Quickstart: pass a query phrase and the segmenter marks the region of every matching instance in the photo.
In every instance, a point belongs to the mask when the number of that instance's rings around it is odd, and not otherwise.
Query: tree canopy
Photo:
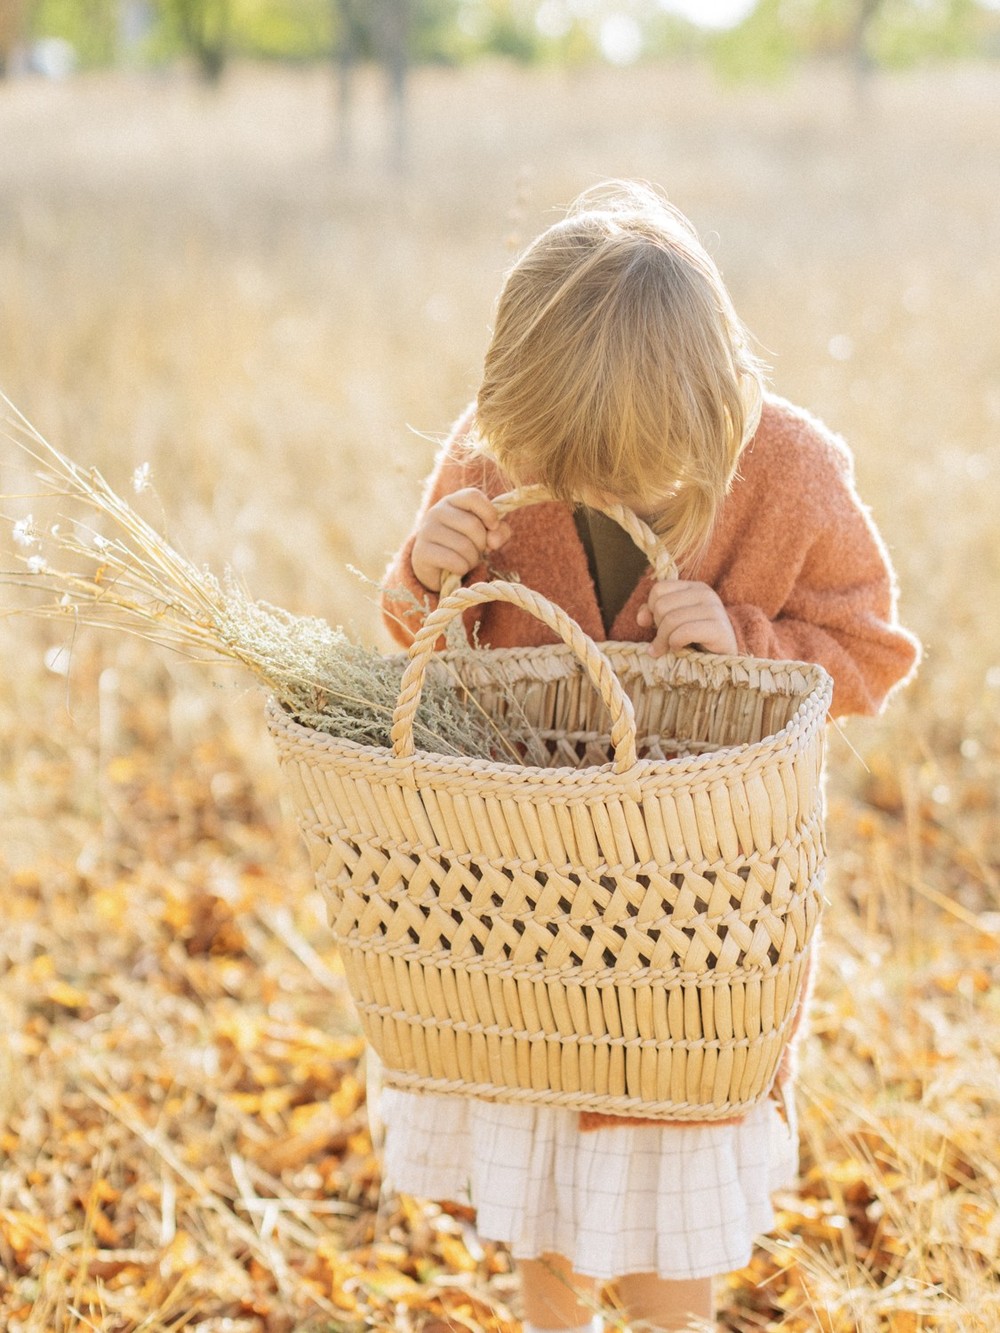
[[[106,65],[124,58],[159,64],[184,55],[195,58],[206,75],[216,77],[228,57],[308,61],[329,57],[348,42],[361,58],[378,56],[380,26],[402,14],[411,60],[461,63],[491,54],[524,62],[606,60],[622,64],[643,58],[705,53],[724,73],[736,77],[773,77],[806,56],[846,56],[860,65],[900,66],[943,55],[1000,55],[1000,4],[995,0],[758,0],[740,22],[723,29],[698,24],[687,17],[694,9],[668,0],[88,0],[0,0],[0,13],[18,10],[27,37],[61,37],[74,45],[82,65]]]

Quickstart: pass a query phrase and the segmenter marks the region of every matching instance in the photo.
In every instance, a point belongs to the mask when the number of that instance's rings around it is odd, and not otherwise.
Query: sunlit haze
[[[666,11],[677,14],[701,26],[721,29],[733,26],[746,17],[755,6],[756,0],[660,0],[661,7]]]
[[[658,0],[664,11],[674,14],[702,27],[722,30],[736,25],[751,12],[757,0]],[[639,23],[632,15],[613,11],[599,25],[598,44],[604,57],[613,64],[628,65],[640,57],[643,47],[643,32]],[[536,21],[540,30],[551,36],[562,36],[569,26],[571,10],[553,0],[548,0],[539,9]],[[576,9],[586,8],[580,0],[576,0]]]

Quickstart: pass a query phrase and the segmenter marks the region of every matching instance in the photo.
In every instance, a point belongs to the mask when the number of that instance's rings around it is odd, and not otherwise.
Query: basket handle
[[[610,737],[615,754],[613,768],[616,774],[625,774],[637,761],[636,728],[633,706],[607,657],[566,612],[544,597],[520,584],[495,579],[459,589],[442,600],[417,633],[409,651],[410,659],[403,675],[390,733],[394,754],[401,759],[414,754],[413,724],[430,658],[446,625],[470,607],[492,601],[505,601],[533,615],[552,629],[577,656],[608,709],[612,721]]]
[[[678,578],[678,570],[675,562],[653,529],[630,509],[620,504],[601,505],[588,503],[588,507],[597,510],[618,523],[645,554],[658,582]],[[519,508],[536,503],[552,502],[553,497],[544,485],[529,485],[502,494],[493,498],[492,503],[501,517]],[[441,581],[440,594],[442,599],[453,593],[461,584],[460,576],[447,572]]]

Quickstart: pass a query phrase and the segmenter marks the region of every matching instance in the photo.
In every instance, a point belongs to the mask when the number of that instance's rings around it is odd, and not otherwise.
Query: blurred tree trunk
[[[354,104],[354,74],[360,54],[373,55],[385,72],[391,125],[389,159],[394,170],[401,171],[405,164],[407,145],[407,79],[410,63],[414,0],[331,0],[336,37],[334,53],[337,83],[337,124],[338,152],[341,160],[349,160],[352,149],[352,124]]]
[[[358,30],[355,12],[355,0],[331,0],[333,11],[333,24],[335,36],[334,51],[337,82],[337,131],[338,153],[341,160],[345,162],[351,158],[354,84],[354,75],[358,54]]]
[[[26,5],[24,0],[0,0],[0,78],[4,77],[9,71],[14,50],[20,43],[23,34]]]
[[[407,110],[407,87],[411,48],[411,35],[413,16],[413,0],[379,0],[375,7],[377,45],[387,78],[391,128],[390,160],[394,169],[400,173],[405,167],[408,141]]]
[[[196,60],[202,77],[209,85],[218,83],[226,64],[231,13],[230,0],[170,0],[170,7],[175,16],[183,43]]]
[[[117,0],[117,42],[118,61],[128,67],[133,67],[141,63],[141,55],[144,44],[155,30],[157,15],[150,0]]]
[[[871,27],[881,8],[883,8],[884,0],[859,0],[851,27],[850,44],[850,55],[854,72],[857,95],[860,102],[866,102],[870,90],[871,76],[875,67],[868,45],[868,38]]]

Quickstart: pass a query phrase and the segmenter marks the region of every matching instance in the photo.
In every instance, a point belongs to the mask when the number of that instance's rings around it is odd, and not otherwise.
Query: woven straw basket
[[[268,718],[366,1036],[384,1063],[384,1083],[402,1088],[673,1120],[714,1120],[739,1116],[767,1095],[798,1013],[820,910],[824,859],[822,758],[831,680],[818,666],[684,652],[653,660],[644,644],[594,644],[558,607],[517,583],[493,580],[445,595],[412,644],[394,719],[391,749],[364,746],[308,730],[271,703]],[[535,727],[546,748],[546,767],[414,753],[413,721],[425,674],[445,663],[501,726],[507,716]],[[508,601],[545,621],[563,642],[551,648],[436,651],[444,627],[469,608],[492,600]],[[628,511],[610,508],[665,577],[671,566],[652,532]],[[517,493],[498,502],[501,511],[525,500]]]

